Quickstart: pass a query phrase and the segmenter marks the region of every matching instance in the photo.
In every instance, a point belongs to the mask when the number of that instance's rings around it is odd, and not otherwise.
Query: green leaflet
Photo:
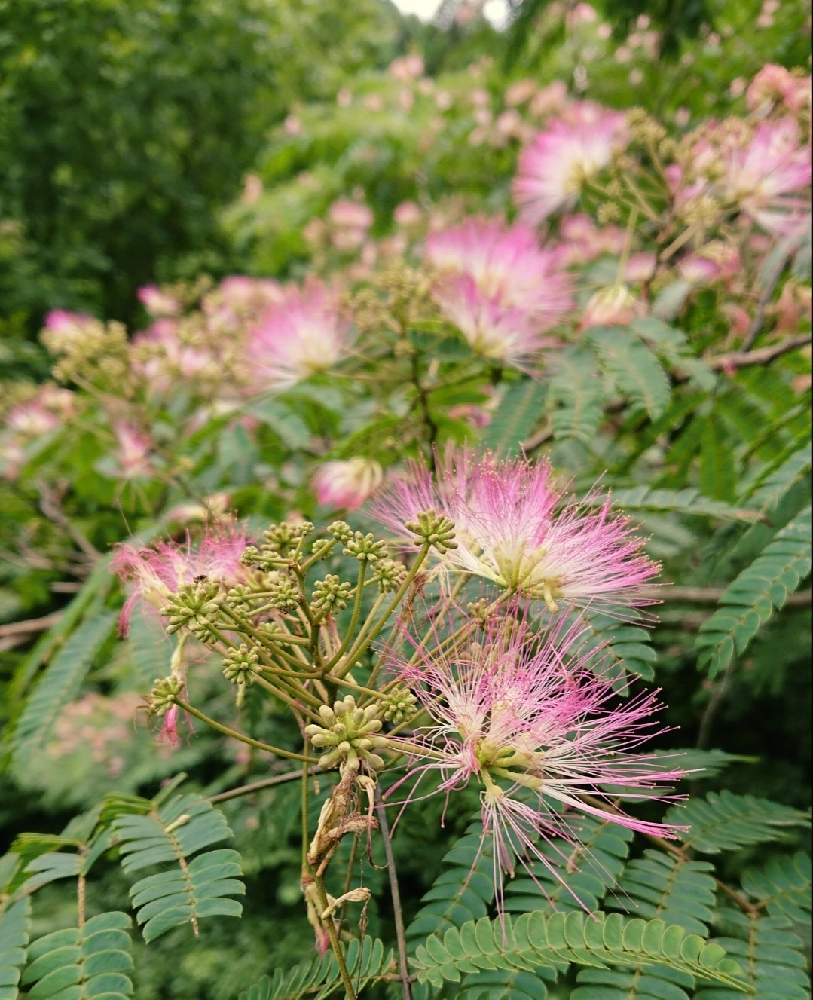
[[[407,940],[413,946],[431,933],[441,933],[449,927],[457,927],[468,921],[485,915],[494,897],[492,846],[490,838],[483,838],[481,822],[475,821],[444,856],[441,871],[430,889],[422,898],[423,905],[406,929]]]
[[[725,936],[719,938],[720,943],[733,958],[738,959],[746,979],[748,1000],[809,1000],[810,994],[807,964],[802,941],[793,931],[789,921],[782,917],[766,916],[756,911],[750,914],[724,908],[720,914]],[[696,1000],[735,1000],[743,994],[724,988],[704,988],[695,995]]]
[[[119,814],[112,822],[112,829],[120,847],[123,870],[127,875],[171,862],[170,868],[140,878],[130,889],[131,902],[146,942],[151,941],[177,926],[189,923],[196,935],[200,919],[216,916],[240,917],[243,905],[231,897],[244,894],[239,853],[231,849],[203,850],[232,836],[225,819],[207,800],[195,795],[177,795],[158,808],[147,802],[148,812]]]
[[[664,965],[676,971],[736,987],[741,983],[742,975],[738,965],[727,958],[723,948],[686,932],[683,928],[660,920],[645,921],[600,913],[589,915],[579,912],[551,915],[536,910],[515,920],[482,918],[448,930],[443,936],[432,935],[417,950],[413,966],[420,982],[428,981],[438,986],[445,981],[459,982],[462,974],[479,970],[514,969],[532,971],[540,966],[559,966],[571,963],[602,968],[614,965],[640,967]]]
[[[762,868],[748,868],[741,878],[743,889],[766,909],[769,915],[785,918],[800,926],[810,925],[811,915],[811,885],[813,881],[810,855],[800,851],[792,855],[784,855],[771,858]]]
[[[715,884],[712,865],[707,862],[690,860],[648,848],[642,857],[634,859],[628,863],[619,881],[617,889],[607,904],[611,908],[647,919],[659,918],[682,927],[688,932],[707,938],[709,933],[708,927],[713,915]]]
[[[18,985],[21,975],[21,969],[26,958],[26,948],[29,939],[31,906],[30,897],[25,897],[8,906],[0,914],[0,1000],[15,1000],[18,996]]]
[[[644,486],[613,490],[610,495],[614,505],[626,511],[639,510],[697,516],[736,521],[749,522],[759,519],[759,512],[741,508],[709,498],[693,488],[679,490],[665,489],[654,489]],[[589,497],[587,503],[592,506],[600,506],[604,501],[603,496]]]
[[[589,444],[597,432],[604,415],[604,397],[595,359],[590,351],[583,347],[567,349],[556,358],[552,374],[549,380],[549,405],[554,439],[574,439]]]
[[[664,819],[665,823],[689,826],[682,839],[685,845],[701,853],[714,854],[760,843],[783,841],[794,835],[795,830],[809,826],[810,818],[807,813],[769,800],[748,795],[738,795],[724,790],[720,792],[711,792],[704,798],[693,798],[683,804],[669,808]]]
[[[113,631],[115,615],[107,612],[92,616],[83,621],[57,653],[42,675],[33,693],[28,700],[17,724],[13,739],[13,768],[24,779],[26,761],[29,754],[39,749],[62,709],[77,693],[94,658]]]
[[[502,456],[513,456],[520,453],[523,440],[530,434],[542,414],[547,388],[544,383],[531,379],[525,379],[510,385],[482,438],[483,446]]]
[[[548,863],[538,860],[518,869],[517,876],[505,885],[504,911],[513,915],[538,909],[564,911],[597,911],[607,891],[613,886],[623,870],[633,836],[632,832],[617,824],[604,822],[584,815],[574,815],[567,820],[573,836],[572,842],[557,838],[541,841],[537,848]]]
[[[657,419],[667,408],[671,400],[671,389],[669,379],[655,354],[636,337],[626,330],[608,327],[592,329],[588,335],[588,339],[598,356],[604,371],[617,390],[634,404],[644,410],[652,420]]]
[[[454,987],[451,995],[457,1000],[544,1000],[549,996],[546,984],[540,973],[531,973],[520,970],[497,970],[477,973],[467,976],[462,983]]]
[[[133,967],[130,951],[130,936],[131,918],[125,913],[112,911],[91,918],[80,928],[74,927],[50,933],[32,943],[29,949],[29,963],[20,982],[28,988],[25,996],[34,1000],[47,997],[51,1000],[90,1000],[96,998],[107,1000],[122,1000],[133,995],[133,984],[129,975]]]
[[[811,571],[811,508],[809,504],[777,533],[756,559],[735,578],[720,597],[718,610],[702,624],[696,642],[700,655],[700,664],[713,677],[726,668],[736,654],[741,655],[762,626],[775,612],[783,607],[788,597]]]
[[[299,964],[288,970],[276,969],[272,977],[265,976],[257,983],[240,994],[239,1000],[297,1000],[302,996],[314,997],[325,1000],[340,986],[340,977],[335,957],[331,952],[323,956]],[[366,937],[360,942],[354,939],[345,949],[345,958],[348,969],[358,992],[392,964],[392,952],[386,949],[380,940]]]

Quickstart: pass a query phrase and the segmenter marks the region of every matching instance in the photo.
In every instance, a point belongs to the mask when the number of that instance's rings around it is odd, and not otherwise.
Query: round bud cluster
[[[296,581],[290,575],[282,573],[270,574],[266,582],[266,590],[264,597],[268,604],[281,611],[293,611],[299,604],[301,596]]]
[[[375,562],[383,558],[387,551],[385,542],[376,538],[372,533],[363,534],[357,530],[346,543],[343,550],[346,554],[354,557],[361,562]]]
[[[434,548],[441,554],[451,549],[455,549],[457,545],[454,539],[455,533],[454,523],[448,518],[433,511],[426,511],[418,514],[416,519],[407,523],[404,527],[420,539],[420,541]]]
[[[253,682],[259,666],[259,658],[257,650],[242,643],[239,647],[231,648],[225,655],[222,671],[226,679],[232,683],[245,686]]]
[[[176,699],[181,695],[183,688],[183,682],[179,677],[169,676],[155,680],[147,701],[149,714],[161,718],[176,703]]]
[[[353,695],[348,695],[342,700],[335,702],[332,708],[326,705],[321,706],[319,710],[321,725],[311,724],[304,729],[314,748],[327,751],[319,758],[319,765],[323,767],[338,766],[357,770],[362,762],[370,771],[383,767],[385,761],[374,751],[386,745],[386,739],[378,734],[383,726],[377,705],[358,708]]]
[[[264,599],[265,587],[258,582],[253,585],[237,585],[229,588],[225,596],[230,606],[236,610],[250,610],[255,602]]]
[[[353,530],[347,522],[338,520],[329,525],[328,530],[329,534],[338,541],[345,544],[353,537]]]
[[[417,700],[414,694],[403,685],[397,685],[387,694],[386,698],[382,703],[382,718],[397,725],[414,714]]]
[[[332,616],[346,607],[353,589],[351,583],[341,581],[339,577],[329,573],[324,579],[315,582],[310,606],[312,611],[319,619],[323,620]]]
[[[271,644],[275,643],[284,642],[290,638],[290,634],[284,626],[271,622],[263,622],[256,626],[257,637],[263,642]]]
[[[246,566],[266,572],[273,572],[286,563],[277,550],[264,545],[260,546],[248,545],[241,554],[241,563]]]
[[[55,376],[63,382],[81,381],[98,385],[115,385],[119,391],[127,387],[129,372],[127,356],[127,334],[124,325],[114,322],[103,324],[94,320],[89,320],[76,329],[72,336],[66,337],[46,329],[42,338],[48,350],[61,356],[54,369]]]
[[[289,555],[298,549],[302,541],[313,529],[314,525],[309,521],[293,522],[287,521],[271,525],[264,533],[265,545],[270,549],[278,552],[282,555]]]
[[[722,207],[717,199],[708,194],[702,194],[697,197],[688,199],[680,208],[680,215],[689,227],[699,230],[704,230],[714,227],[722,215]]]
[[[467,604],[467,612],[472,619],[484,625],[488,622],[489,616],[490,602],[484,598],[480,598]]]
[[[382,592],[389,592],[397,590],[407,575],[406,567],[401,563],[392,559],[386,558],[379,560],[376,564],[374,578],[378,584]]]
[[[216,637],[215,625],[220,612],[218,600],[220,593],[217,583],[204,579],[182,587],[173,595],[160,612],[167,620],[167,632],[171,634],[186,629],[196,638],[203,642]]]
[[[621,212],[619,206],[614,202],[607,201],[599,205],[597,211],[597,219],[601,225],[609,225],[619,222],[621,218]]]

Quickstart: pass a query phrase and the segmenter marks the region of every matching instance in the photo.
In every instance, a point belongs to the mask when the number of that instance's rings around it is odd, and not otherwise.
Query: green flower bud
[[[386,738],[379,735],[382,725],[377,705],[370,705],[363,709],[358,707],[352,695],[347,695],[343,700],[335,702],[332,708],[326,705],[320,706],[319,713],[322,724],[310,724],[304,730],[314,748],[325,751],[319,759],[320,766],[325,767],[339,766],[343,769],[348,766],[355,771],[363,763],[367,769],[374,771],[384,766],[384,759],[373,751],[387,745]]]
[[[407,574],[406,567],[401,563],[392,559],[386,558],[378,561],[375,566],[375,571],[374,578],[382,591],[389,592],[397,590],[403,581]]]
[[[282,611],[292,611],[299,605],[301,596],[296,581],[290,576],[281,573],[267,581],[267,590],[266,601],[272,606]]]
[[[328,532],[338,541],[345,543],[352,537],[353,532],[349,524],[344,521],[334,521],[328,528]]]
[[[337,575],[329,574],[322,580],[317,581],[314,585],[313,594],[311,601],[311,609],[321,620],[334,615],[346,607],[353,589],[351,583],[341,581]]]
[[[147,701],[148,709],[151,716],[162,717],[175,704],[183,689],[183,682],[179,677],[170,676],[155,680]]]
[[[287,522],[272,524],[264,533],[265,543],[269,550],[278,552],[282,555],[288,555],[298,548],[302,541],[313,529],[313,524],[307,521],[297,522]]]
[[[353,556],[361,562],[375,562],[383,558],[386,553],[386,543],[378,539],[371,533],[363,534],[357,530],[346,543],[344,549],[345,554]]]
[[[168,633],[173,634],[185,629],[202,643],[217,638],[216,625],[220,612],[219,602],[220,588],[216,582],[208,580],[200,580],[182,587],[175,593],[161,610],[161,614],[168,620],[166,628]]]
[[[393,723],[397,724],[414,714],[417,699],[413,693],[403,685],[398,685],[387,694],[383,701],[381,714],[384,719]]]
[[[222,671],[226,679],[235,684],[245,686],[253,683],[259,666],[259,657],[257,651],[245,644],[241,644],[240,646],[229,650],[225,656]]]
[[[428,544],[436,549],[441,554],[457,547],[454,537],[454,523],[448,518],[433,511],[419,513],[415,521],[408,522],[405,527],[419,538],[421,542]]]

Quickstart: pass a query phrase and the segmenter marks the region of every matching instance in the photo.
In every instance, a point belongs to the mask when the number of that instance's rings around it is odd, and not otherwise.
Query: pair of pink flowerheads
[[[662,797],[657,790],[681,777],[680,769],[662,769],[661,758],[640,748],[661,731],[656,692],[620,698],[607,677],[602,648],[594,643],[584,611],[598,610],[621,618],[650,601],[646,586],[659,572],[629,522],[598,491],[573,499],[555,484],[550,466],[450,450],[440,461],[436,479],[419,463],[378,492],[369,512],[406,547],[416,543],[405,525],[430,509],[454,521],[456,547],[430,553],[430,571],[447,584],[462,574],[487,581],[495,591],[490,613],[451,654],[445,653],[441,629],[430,626],[428,638],[413,640],[414,654],[386,653],[391,675],[413,692],[432,723],[405,738],[391,737],[407,754],[407,772],[389,789],[387,800],[403,807],[424,795],[445,794],[478,783],[484,834],[493,843],[495,880],[499,899],[503,874],[513,870],[517,856],[524,864],[536,860],[558,878],[557,867],[539,845],[558,838],[578,844],[578,826],[572,820],[580,814],[647,834],[676,836],[677,827],[640,820],[625,813],[611,800],[611,787],[623,786],[625,799]],[[140,598],[156,604],[200,574],[235,583],[246,573],[239,559],[247,538],[234,530],[207,536],[195,552],[166,543],[141,551],[123,546],[115,561],[120,574],[135,584],[123,617]]]

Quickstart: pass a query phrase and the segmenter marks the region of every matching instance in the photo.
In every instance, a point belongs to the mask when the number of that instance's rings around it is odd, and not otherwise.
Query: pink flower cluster
[[[207,531],[195,548],[188,537],[184,545],[162,541],[141,549],[128,544],[119,545],[112,560],[113,571],[130,584],[130,594],[122,610],[119,624],[122,635],[127,633],[134,608],[140,604],[159,613],[170,596],[199,577],[236,584],[245,578],[246,572],[240,559],[248,541],[244,532],[232,525],[224,525]]]
[[[76,397],[72,391],[50,384],[46,384],[35,390],[28,398],[12,405],[5,415],[4,426],[0,435],[0,475],[9,480],[16,478],[25,462],[27,448],[39,439],[63,426],[76,412]]]
[[[539,841],[560,838],[571,844],[579,843],[573,817],[586,815],[648,834],[675,837],[677,828],[640,820],[620,811],[610,800],[610,786],[624,786],[627,798],[657,798],[659,786],[680,779],[682,771],[663,768],[656,756],[640,752],[642,744],[664,730],[652,717],[658,707],[655,694],[639,694],[622,701],[601,676],[603,652],[584,644],[586,625],[557,618],[542,639],[510,617],[485,627],[451,657],[442,654],[438,635],[429,649],[419,642],[413,657],[394,657],[390,665],[396,677],[415,694],[433,723],[402,744],[410,760],[405,776],[389,791],[392,799],[401,787],[408,789],[403,805],[419,797],[424,779],[428,779],[426,794],[449,793],[474,781],[479,785],[484,837],[493,838],[494,875],[499,905],[503,875],[514,870],[517,854],[525,866],[538,861],[567,887],[554,864],[539,847]]]
[[[383,470],[376,460],[358,457],[353,459],[329,461],[319,467],[313,478],[313,488],[318,502],[324,506],[353,511],[363,505],[381,484],[383,477]]]
[[[284,290],[279,300],[269,305],[257,323],[249,330],[246,347],[249,380],[256,391],[287,388],[315,373],[325,371],[337,363],[347,352],[350,342],[350,324],[342,314],[336,292],[319,283],[313,282],[301,287],[290,287]]]
[[[470,451],[451,449],[440,459],[436,484],[426,466],[414,463],[408,475],[386,487],[372,506],[372,515],[405,543],[415,541],[404,526],[423,512],[433,510],[450,518],[455,526],[456,547],[436,557],[436,568],[443,576],[466,573],[489,581],[503,591],[534,601],[544,601],[551,611],[557,611],[560,603],[578,607],[604,607],[623,614],[623,608],[651,603],[641,588],[657,574],[659,567],[642,552],[643,541],[635,535],[628,520],[612,510],[610,500],[595,493],[581,499],[571,498],[553,482],[551,467],[545,463],[534,465],[522,460],[499,460],[489,455],[477,456]]]
[[[547,342],[543,335],[562,318],[572,304],[570,280],[556,252],[539,246],[532,230],[522,225],[506,226],[493,220],[471,219],[458,226],[431,234],[426,241],[426,258],[438,273],[433,292],[438,305],[449,320],[457,327],[474,350],[487,358],[520,366],[528,363]]]
[[[542,222],[558,210],[574,204],[585,182],[610,163],[614,154],[624,147],[628,139],[626,116],[589,101],[571,103],[562,115],[552,120],[521,153],[513,189],[514,197],[522,220],[532,225]]]

